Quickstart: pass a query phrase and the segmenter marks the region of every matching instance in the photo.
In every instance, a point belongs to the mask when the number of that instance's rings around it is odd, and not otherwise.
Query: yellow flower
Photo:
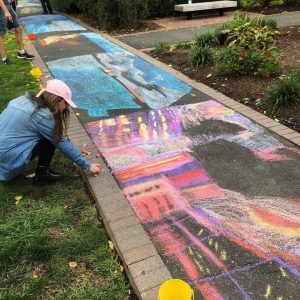
[[[43,75],[40,69],[38,68],[33,68],[31,71],[31,75],[34,77],[39,78]]]
[[[20,202],[23,197],[21,196],[16,196],[15,198],[16,202],[15,203],[16,205]]]
[[[112,241],[109,240],[108,243],[110,249],[113,250],[114,250],[114,246]]]
[[[76,268],[77,266],[77,262],[73,261],[70,261],[68,264],[70,268]]]

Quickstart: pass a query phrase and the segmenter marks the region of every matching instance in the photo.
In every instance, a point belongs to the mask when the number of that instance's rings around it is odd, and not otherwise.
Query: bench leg
[[[219,12],[219,16],[224,16],[224,9],[220,9]]]
[[[187,15],[187,20],[192,20],[192,12],[188,12]]]

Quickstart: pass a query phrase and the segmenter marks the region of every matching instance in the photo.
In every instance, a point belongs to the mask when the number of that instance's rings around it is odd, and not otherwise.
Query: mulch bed
[[[244,9],[245,11],[258,13],[262,14],[267,15],[277,14],[287,12],[299,11],[300,9],[300,4],[296,4],[292,6],[275,5],[264,7],[266,8],[260,7],[248,8]]]
[[[189,62],[187,53],[177,49],[171,52],[165,51],[159,54],[153,51],[148,53],[153,57],[173,67],[175,69],[195,80],[205,84],[233,99],[239,102],[249,106],[262,113],[266,114],[263,107],[259,106],[259,99],[263,98],[266,89],[280,81],[281,75],[287,75],[296,70],[300,70],[300,26],[296,26],[279,29],[280,34],[278,38],[277,44],[281,50],[281,67],[280,72],[276,77],[266,78],[244,75],[217,75],[216,65],[206,65],[193,68]],[[269,117],[277,120],[281,123],[296,131],[300,132],[300,106],[299,108],[282,111],[275,116],[270,114]]]

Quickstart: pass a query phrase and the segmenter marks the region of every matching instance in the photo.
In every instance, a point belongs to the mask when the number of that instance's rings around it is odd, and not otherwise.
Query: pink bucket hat
[[[46,88],[42,89],[36,96],[37,97],[39,97],[42,93],[46,91],[53,94],[63,98],[71,107],[75,108],[77,107],[73,101],[72,100],[72,93],[70,89],[63,81],[55,79],[47,81],[47,83]]]

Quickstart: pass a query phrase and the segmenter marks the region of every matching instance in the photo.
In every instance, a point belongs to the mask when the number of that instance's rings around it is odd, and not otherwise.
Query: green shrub
[[[150,17],[163,17],[167,16],[174,15],[174,5],[183,3],[182,0],[145,0],[147,3],[149,14]]]
[[[72,0],[63,0],[65,1],[57,0],[52,0],[51,5],[52,3],[53,8],[54,8],[59,11],[64,12],[71,13],[80,11],[80,7],[78,6],[81,2],[80,1]]]
[[[219,41],[218,37],[216,33],[208,32],[206,32],[196,37],[195,45],[198,47],[214,47],[218,45],[219,45]]]
[[[269,77],[274,74],[278,73],[279,69],[279,49],[275,47],[270,47],[267,51],[265,50],[260,51],[255,48],[246,49],[238,47],[230,47],[220,52],[218,56],[218,69],[219,73],[224,74],[229,73],[248,74],[260,76]]]
[[[191,55],[190,62],[192,66],[197,66],[210,63],[214,61],[214,53],[212,49],[208,47],[194,47],[194,48]]]
[[[143,21],[148,15],[147,2],[144,0],[79,0],[66,0],[62,1],[58,0],[53,0],[54,7],[58,10],[65,12],[75,12],[79,11],[88,15],[97,21],[99,25],[109,29],[116,28],[137,28]]]
[[[193,44],[192,42],[180,42],[182,43],[178,43],[176,46],[177,49],[184,50],[188,50],[192,48]]]
[[[283,4],[283,0],[241,0],[241,6],[249,8],[261,6],[259,7],[265,7],[271,5],[281,5]]]
[[[229,30],[230,31],[240,27],[248,23],[255,27],[262,27],[266,26],[270,28],[270,29],[274,29],[278,27],[277,26],[276,20],[272,19],[262,18],[251,18],[245,15],[245,13],[240,11],[236,11],[238,12],[235,12],[234,17],[231,21],[225,23],[216,29],[217,32],[225,30]]]
[[[236,11],[234,15],[234,18],[230,21],[225,23],[219,27],[219,30],[226,30],[224,29],[231,30],[241,26],[245,24],[245,23],[250,21],[250,18],[245,15],[246,14],[240,11]]]
[[[297,5],[295,4],[300,5],[299,0],[283,0],[284,5],[288,6]]]
[[[124,0],[120,1],[116,0],[99,0],[97,6],[96,5],[97,19],[99,24],[104,26],[107,28],[136,28],[141,24],[148,14],[147,9],[147,5],[145,1],[141,0]]]
[[[242,7],[250,8],[251,7],[255,7],[259,6],[258,0],[241,0],[240,2]]]
[[[275,31],[266,26],[262,27],[255,27],[249,22],[229,32],[226,42],[228,47],[239,46],[237,47],[248,48],[255,47],[259,49],[265,49],[269,47],[274,44],[276,35]]]
[[[164,51],[168,48],[168,45],[166,43],[162,42],[158,42],[158,44],[156,41],[155,45],[155,49],[154,52],[158,54],[162,53]]]
[[[275,19],[263,18],[255,18],[251,19],[251,24],[256,27],[267,27],[274,30],[277,28],[277,21]]]
[[[268,7],[272,1],[273,0],[258,0],[259,4],[263,7]]]
[[[283,109],[294,108],[300,106],[300,71],[296,72],[289,77],[285,78],[276,85],[270,88],[266,93],[262,103],[266,110],[270,113],[274,114]]]

